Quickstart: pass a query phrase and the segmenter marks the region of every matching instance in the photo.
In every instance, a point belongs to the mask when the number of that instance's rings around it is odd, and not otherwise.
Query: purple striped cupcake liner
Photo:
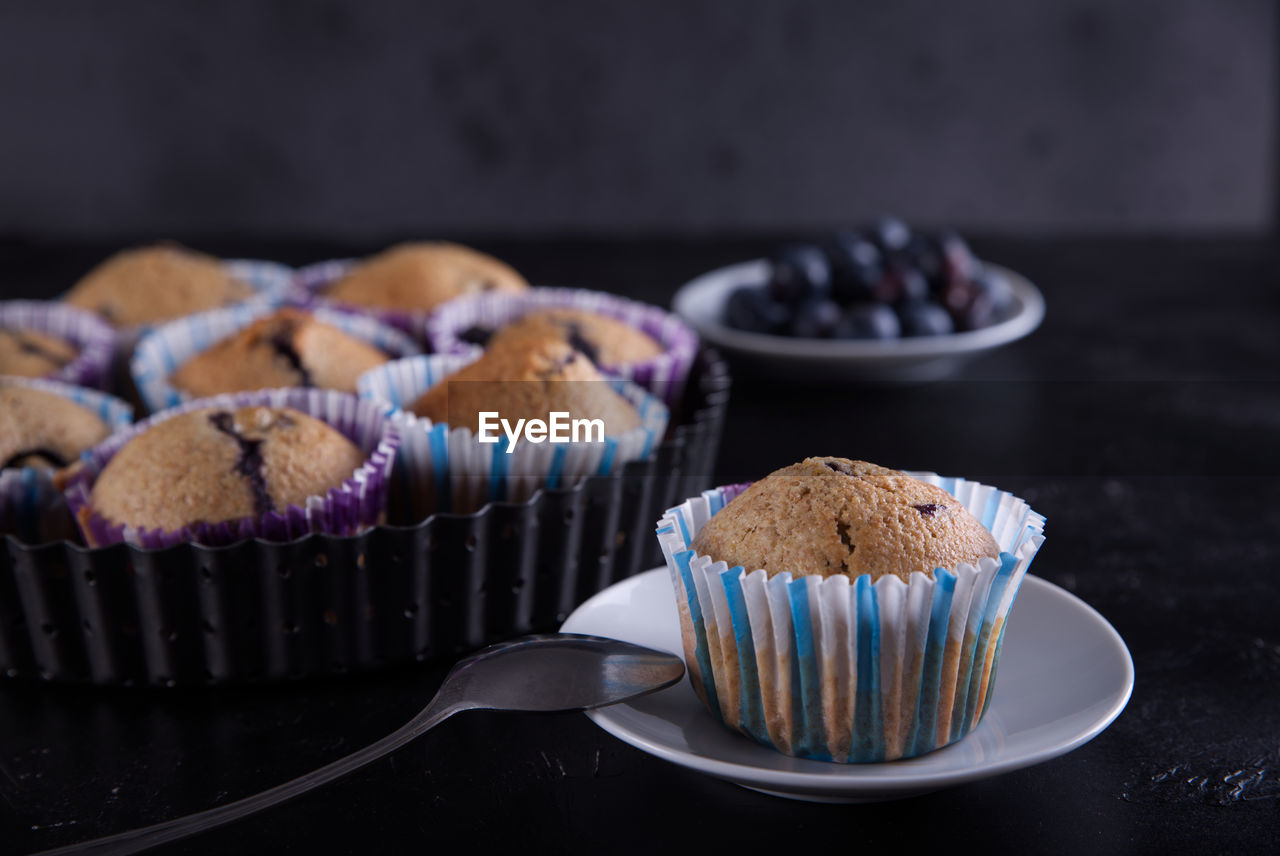
[[[421,348],[415,340],[401,331],[370,317],[321,306],[308,306],[295,300],[265,299],[190,316],[156,327],[141,337],[130,361],[131,376],[138,394],[149,412],[155,413],[191,400],[191,396],[171,385],[169,378],[186,361],[246,327],[254,321],[286,306],[292,306],[310,312],[314,317],[380,349],[393,359],[419,354]]]
[[[663,353],[651,359],[618,366],[600,365],[601,369],[612,375],[624,378],[659,396],[669,405],[680,399],[699,346],[697,334],[680,317],[657,306],[594,290],[539,286],[520,293],[490,293],[464,296],[444,303],[429,314],[425,323],[425,336],[434,353],[477,354],[482,347],[465,339],[464,335],[475,329],[493,331],[533,312],[552,309],[575,309],[616,319],[649,335],[661,345]]]
[[[708,711],[725,725],[787,755],[844,763],[871,763],[918,756],[957,741],[976,727],[990,704],[1007,619],[1021,583],[1043,540],[1044,518],[1008,492],[967,480],[916,472],[915,477],[948,491],[991,531],[1002,551],[999,556],[911,577],[909,583],[889,574],[872,583],[870,577],[773,575],[716,561],[689,548],[699,529],[745,487],[740,485],[706,491],[670,510],[658,523],[657,532],[675,591],[690,682]]]
[[[0,328],[32,331],[49,335],[67,342],[76,348],[78,352],[75,358],[50,374],[45,378],[79,386],[105,390],[109,388],[116,335],[112,327],[92,312],[52,301],[13,300],[0,302]]]
[[[379,524],[385,516],[388,480],[400,438],[398,425],[384,415],[383,408],[346,393],[317,389],[289,388],[222,395],[191,401],[162,412],[113,435],[85,455],[82,468],[65,487],[66,500],[87,542],[94,547],[124,542],[147,549],[161,549],[185,542],[222,545],[256,538],[267,541],[291,541],[309,534],[354,535]],[[153,426],[183,413],[210,408],[236,409],[249,406],[290,407],[322,420],[348,438],[368,457],[351,476],[322,496],[310,497],[305,506],[290,505],[283,510],[219,523],[194,523],[174,531],[130,527],[107,520],[93,511],[90,499],[93,484],[109,461],[124,445]]]
[[[75,528],[63,497],[51,472],[35,467],[11,467],[0,471],[0,533],[8,533],[27,543],[41,543],[75,536]],[[0,386],[19,386],[48,392],[67,398],[94,413],[114,432],[125,429],[132,423],[133,409],[127,402],[100,391],[57,381],[0,376]]]
[[[427,343],[421,331],[428,313],[367,306],[349,303],[326,297],[325,291],[352,270],[362,260],[353,258],[328,260],[297,268],[293,280],[293,292],[298,299],[305,300],[309,305],[368,316],[411,336],[425,348]]]

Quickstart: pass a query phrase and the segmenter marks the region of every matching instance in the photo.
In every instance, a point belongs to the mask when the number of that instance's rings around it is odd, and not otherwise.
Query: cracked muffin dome
[[[309,497],[322,496],[352,476],[363,463],[363,455],[352,442],[328,424],[294,409],[253,406],[236,410],[213,408],[193,410],[158,423],[125,444],[104,467],[90,492],[89,509],[114,523],[142,529],[178,530],[195,523],[216,523],[282,511],[289,505],[304,506]]]
[[[0,468],[23,467],[56,470],[76,462],[81,452],[96,445],[110,434],[110,427],[92,411],[58,394],[25,387],[0,387]]]
[[[79,356],[79,350],[73,344],[55,336],[37,330],[0,327],[0,374],[34,378],[38,378],[53,374],[67,366]]]
[[[603,419],[607,436],[616,436],[640,426],[641,420],[632,404],[608,385],[589,359],[566,343],[551,339],[519,341],[504,347],[490,347],[475,361],[437,383],[408,406],[409,410],[434,422],[466,427],[478,433],[480,411],[496,411],[502,419],[548,419],[552,411],[567,412],[570,419]]]
[[[771,576],[788,571],[793,577],[870,574],[873,581],[891,573],[907,583],[914,571],[932,577],[934,568],[952,568],[962,563],[974,564],[983,557],[997,557],[1001,550],[989,531],[946,491],[891,469],[838,457],[813,457],[774,472],[749,487],[709,520],[689,545],[695,552],[748,570],[763,569]]]
[[[617,319],[579,309],[555,309],[530,313],[497,330],[488,344],[494,348],[525,339],[541,339],[550,338],[565,342],[581,352],[598,366],[621,366],[655,358],[664,352],[662,346],[650,335]]]
[[[318,387],[354,393],[359,374],[387,361],[387,355],[374,346],[334,326],[318,320],[305,310],[285,308],[257,320],[188,360],[170,376],[170,385],[198,399],[221,393],[281,387]]]
[[[175,244],[161,244],[121,251],[98,265],[66,293],[63,302],[97,313],[113,325],[124,326],[154,323],[237,302],[253,295],[253,290],[248,284],[230,275],[219,259]]]
[[[359,263],[324,292],[324,296],[343,303],[379,309],[426,312],[443,302],[465,294],[489,291],[520,291],[529,287],[524,278],[508,265],[495,258],[461,245],[445,242],[411,242],[390,248]]]

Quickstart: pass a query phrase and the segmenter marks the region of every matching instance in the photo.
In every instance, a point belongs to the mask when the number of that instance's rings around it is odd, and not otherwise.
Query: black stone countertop
[[[1030,338],[979,359],[951,382],[906,388],[876,389],[735,380],[716,480],[752,479],[809,454],[834,454],[981,479],[1020,494],[1047,517],[1047,541],[1032,571],[1080,596],[1114,624],[1132,651],[1137,680],[1129,706],[1101,736],[1066,756],[1023,770],[903,801],[865,805],[819,805],[766,796],[668,764],[614,739],[582,716],[473,713],[455,718],[394,756],[282,807],[159,852],[371,853],[462,846],[474,851],[654,853],[660,847],[736,853],[807,846],[916,850],[982,841],[996,852],[1094,853],[1273,852],[1280,846],[1280,504],[1274,484],[1280,473],[1280,283],[1273,246],[1251,240],[991,240],[974,240],[979,254],[1027,274],[1047,296],[1047,320]],[[0,852],[26,853],[151,823],[249,794],[321,765],[396,728],[431,696],[445,669],[437,664],[384,674],[278,687],[177,691],[103,690],[0,681]],[[705,269],[761,254],[773,243],[765,240],[473,242],[510,260],[536,282],[601,288],[667,305],[677,285]],[[67,247],[0,242],[0,296],[52,297],[113,247]],[[197,245],[220,254],[268,257],[295,264],[380,248],[208,241]]]

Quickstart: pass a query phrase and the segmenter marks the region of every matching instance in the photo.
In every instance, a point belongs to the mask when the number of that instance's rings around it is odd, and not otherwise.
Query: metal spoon
[[[679,657],[617,640],[574,634],[552,634],[528,636],[491,646],[459,662],[446,677],[436,695],[416,716],[395,732],[366,747],[303,776],[254,795],[217,807],[150,826],[43,852],[37,856],[74,853],[125,856],[221,826],[280,803],[339,778],[398,749],[456,713],[476,709],[549,712],[583,710],[622,702],[672,685],[682,678],[685,666]]]

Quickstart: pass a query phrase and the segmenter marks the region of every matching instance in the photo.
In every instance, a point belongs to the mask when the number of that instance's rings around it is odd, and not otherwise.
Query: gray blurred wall
[[[630,3],[565,0],[558,2],[117,2],[56,0],[0,6],[0,236],[101,239],[125,234],[303,236],[362,240],[389,234],[682,234],[775,232],[823,227],[891,211],[914,221],[1008,234],[1270,231],[1276,194],[1277,6],[1268,0],[881,3],[660,0]]]

